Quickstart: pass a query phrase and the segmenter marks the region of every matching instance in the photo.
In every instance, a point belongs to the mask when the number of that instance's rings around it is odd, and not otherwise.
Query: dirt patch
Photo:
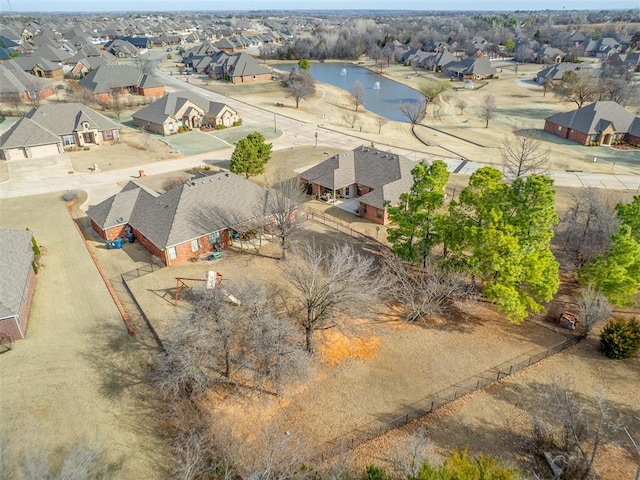
[[[347,359],[364,359],[371,358],[375,356],[382,342],[381,338],[374,336],[361,337],[337,330],[328,330],[317,334],[317,340],[322,360],[330,366],[336,366]]]

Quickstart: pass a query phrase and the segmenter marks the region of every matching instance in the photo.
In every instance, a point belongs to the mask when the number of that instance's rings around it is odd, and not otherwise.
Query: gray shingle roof
[[[60,137],[28,118],[23,117],[0,137],[0,144],[3,149],[26,147],[52,144],[61,142]]]
[[[91,72],[77,83],[94,93],[109,93],[113,88],[120,87],[139,86],[142,81],[145,81],[147,87],[164,85],[156,79],[151,74],[150,78],[146,78],[135,66],[116,64],[107,64],[99,67]]]
[[[0,93],[17,93],[34,90],[35,86],[40,92],[51,85],[50,81],[45,79],[39,78],[29,73],[24,72],[18,64],[13,59],[0,64]]]
[[[144,108],[134,114],[132,118],[154,123],[161,124],[169,118],[174,118],[177,112],[185,103],[189,101],[197,106],[204,112],[214,116],[226,105],[216,102],[212,102],[201,96],[189,91],[177,92],[168,94]]]
[[[62,67],[58,64],[41,57],[37,53],[31,56],[25,57],[17,57],[12,60],[18,65],[25,71],[31,71],[36,65],[40,67],[45,71],[49,71],[49,72],[61,69]]]
[[[118,194],[87,210],[87,215],[101,227],[108,227],[113,220],[120,217],[155,245],[162,250],[214,232],[265,217],[264,209],[266,190],[243,178],[231,173],[221,173],[194,180],[190,183],[181,185],[161,195],[155,197],[148,191],[134,184],[129,184]]]
[[[402,193],[408,192],[413,184],[413,178],[410,171],[416,164],[405,157],[368,147],[359,147],[350,152],[338,154],[315,166],[301,173],[299,178],[315,183],[332,190],[343,188],[357,183],[371,188],[374,190],[359,198],[360,202],[379,208],[384,208],[386,202],[396,205]]]
[[[546,118],[547,121],[587,134],[596,134],[602,131],[611,123],[615,131],[624,133],[628,132],[632,124],[637,118],[623,107],[612,101],[599,101],[584,107],[569,112],[559,113]]]
[[[120,126],[107,117],[99,113],[83,104],[77,103],[61,103],[59,104],[47,104],[33,109],[26,114],[25,118],[29,118],[50,131],[58,135],[62,135],[69,134],[79,129],[84,122],[88,122],[90,129],[96,129],[100,131],[109,130],[120,130]]]
[[[24,291],[33,259],[31,239],[33,235],[31,231],[9,230],[0,230],[0,272],[3,272],[0,276],[0,318],[18,315],[22,301]]]

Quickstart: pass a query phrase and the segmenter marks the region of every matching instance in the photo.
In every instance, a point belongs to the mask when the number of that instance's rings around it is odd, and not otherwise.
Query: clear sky
[[[212,0],[188,0],[184,1],[168,0],[112,0],[108,1],[66,0],[0,0],[0,13],[18,12],[59,11],[69,12],[88,11],[157,11],[174,11],[178,10],[199,11],[234,10],[297,10],[330,9],[341,10],[345,9],[416,10],[476,10],[489,11],[494,10],[511,11],[515,9],[558,10],[565,8],[569,10],[600,10],[610,8],[620,10],[640,8],[640,0],[623,0],[611,3],[604,3],[600,0],[540,0],[530,3],[501,0],[480,1],[468,0],[449,0],[445,2],[426,2],[422,0],[326,0],[320,1],[280,0],[239,0],[228,2]]]

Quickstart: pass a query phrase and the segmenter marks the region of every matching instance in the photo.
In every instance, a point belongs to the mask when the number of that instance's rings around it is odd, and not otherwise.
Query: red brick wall
[[[158,87],[153,87],[139,88],[139,91],[142,96],[155,96],[160,97],[165,95],[165,87],[163,86],[156,86]]]
[[[175,246],[176,250],[177,258],[170,261],[170,265],[176,265],[189,260],[190,258],[197,257],[201,254],[214,251],[214,247],[210,244],[208,234],[197,239],[198,241],[198,249],[196,252],[192,252],[191,241]],[[221,247],[226,247],[229,243],[229,234],[228,230],[223,230],[220,235],[221,238],[220,243]]]
[[[568,129],[565,127],[549,121],[545,121],[545,125],[544,129],[545,131],[561,138],[566,138],[572,141],[583,145],[587,145],[589,143],[590,135],[585,134],[572,129]]]
[[[626,137],[626,141],[629,143],[640,143],[640,136],[635,136],[631,134],[627,134]]]
[[[366,205],[366,211],[364,211],[364,204],[360,203],[359,208],[360,216],[369,220],[375,223],[381,224],[385,224],[387,220],[386,210],[379,209],[370,205]],[[382,216],[382,218],[377,217],[379,212]]]
[[[106,235],[103,229],[101,229],[92,219],[91,222],[92,227],[94,230],[101,238],[106,239]]]
[[[144,247],[151,252],[151,254],[158,257],[162,260],[165,265],[168,265],[167,261],[168,257],[166,257],[165,252],[161,250],[157,247],[143,235],[137,230],[133,229],[132,232],[136,240]]]
[[[16,321],[14,317],[11,317],[0,320],[0,333],[9,337],[14,341],[20,339],[24,338],[20,330],[17,325]]]
[[[249,83],[258,81],[262,81],[271,80],[272,76],[270,72],[266,74],[257,75],[253,78],[255,76],[250,75],[244,76],[235,76],[231,78],[233,84],[242,83]]]

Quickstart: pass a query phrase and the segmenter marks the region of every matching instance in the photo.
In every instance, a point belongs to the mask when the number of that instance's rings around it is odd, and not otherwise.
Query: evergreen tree
[[[393,246],[393,251],[401,258],[416,264],[426,265],[428,257],[433,247],[442,241],[438,229],[438,210],[442,207],[445,196],[445,189],[449,176],[446,163],[440,160],[436,160],[430,165],[421,162],[412,169],[414,182],[410,192],[401,195],[399,205],[386,207],[393,226],[389,228],[387,239]]]
[[[271,152],[272,144],[265,143],[264,136],[258,132],[254,132],[238,142],[231,156],[230,163],[230,171],[239,175],[243,175],[247,178],[264,173],[264,166],[271,157]]]

